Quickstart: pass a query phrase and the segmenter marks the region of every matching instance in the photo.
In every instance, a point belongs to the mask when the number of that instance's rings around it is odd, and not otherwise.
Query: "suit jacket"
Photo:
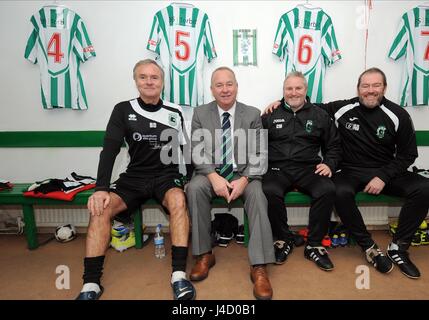
[[[261,177],[267,170],[267,154],[268,136],[262,126],[260,115],[260,110],[254,107],[248,106],[237,101],[234,119],[234,158],[237,165],[237,173],[241,176],[246,176],[252,179],[261,179]],[[216,100],[208,104],[200,106],[194,109],[191,129],[192,135],[192,161],[195,167],[196,174],[207,175],[215,171],[221,164],[221,158],[222,132],[220,119]]]

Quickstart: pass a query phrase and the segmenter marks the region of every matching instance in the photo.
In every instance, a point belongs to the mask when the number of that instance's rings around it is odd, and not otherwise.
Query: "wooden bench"
[[[0,132],[0,148],[26,148],[49,147],[59,148],[70,147],[96,147],[101,148],[103,143],[104,131],[68,131],[54,132],[50,131],[48,132]],[[38,248],[37,231],[37,227],[35,222],[34,205],[62,206],[67,205],[86,205],[87,201],[93,190],[89,190],[78,193],[72,202],[58,200],[24,197],[22,193],[32,183],[23,183],[21,184],[15,184],[13,189],[0,192],[0,205],[18,205],[22,206],[25,226],[24,230],[29,250]],[[356,200],[358,204],[384,205],[388,204],[401,203],[403,199],[384,195],[375,196],[363,193],[357,193]],[[309,205],[311,201],[310,197],[299,192],[289,192],[285,198],[285,204],[289,206],[304,205]],[[141,212],[139,209],[134,217],[136,240],[136,248],[142,248],[142,217]],[[243,207],[241,200],[239,199],[228,205],[223,198],[215,198],[212,202],[214,206],[233,207]],[[429,131],[417,131],[417,142],[418,146],[429,146]],[[247,216],[244,214],[245,228],[245,244],[248,244],[248,229]],[[149,200],[144,205],[157,205],[156,200]]]

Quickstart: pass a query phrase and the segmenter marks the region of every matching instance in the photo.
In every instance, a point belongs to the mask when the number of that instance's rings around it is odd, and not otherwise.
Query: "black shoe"
[[[79,296],[74,300],[98,300],[101,296],[104,291],[104,289],[100,284],[100,291],[97,293],[96,291],[92,291],[80,292]]]
[[[403,274],[410,278],[414,279],[418,279],[421,275],[418,269],[413,263],[410,259],[408,251],[402,250],[387,250],[387,256],[391,259],[393,263],[397,265]]]
[[[318,247],[312,247],[307,245],[305,249],[304,250],[304,256],[308,259],[314,262],[320,268],[325,271],[330,271],[334,269],[334,265],[333,264],[328,256],[328,254],[327,250],[323,247],[322,246]]]
[[[292,253],[293,249],[293,242],[291,241],[285,241],[279,240],[274,243],[274,248],[275,254],[276,264],[283,264],[287,259],[288,255]]]
[[[196,295],[196,292],[194,287],[191,282],[186,279],[182,279],[182,280],[177,281],[172,284],[173,294],[175,300],[194,300]]]
[[[365,252],[366,256],[366,260],[374,266],[376,270],[382,273],[388,273],[392,271],[394,266],[388,257],[387,258],[375,243],[374,243],[372,247],[368,248]]]

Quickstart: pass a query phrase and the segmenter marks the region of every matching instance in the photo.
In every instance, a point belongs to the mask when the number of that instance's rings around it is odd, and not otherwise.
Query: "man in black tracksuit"
[[[333,265],[321,243],[328,231],[331,213],[333,209],[335,197],[335,187],[330,178],[338,165],[341,147],[338,133],[331,117],[323,110],[306,101],[307,85],[305,77],[299,72],[292,72],[286,78],[284,84],[284,98],[281,102],[281,106],[272,113],[264,115],[262,119],[264,128],[268,130],[268,154],[269,166],[268,171],[263,178],[263,189],[268,201],[268,212],[275,242],[276,264],[283,264],[293,248],[293,238],[287,222],[287,213],[284,204],[284,194],[296,188],[312,197],[312,204],[309,216],[309,231],[307,245],[304,252],[306,257],[315,262],[322,270],[333,270]],[[323,159],[318,155],[321,150]]]
[[[429,208],[429,180],[417,174],[407,171],[408,167],[414,162],[418,155],[414,128],[409,114],[402,108],[384,97],[386,91],[387,83],[385,74],[379,68],[371,68],[362,73],[357,84],[358,97],[348,100],[336,101],[331,103],[318,105],[327,111],[334,119],[340,134],[342,145],[342,161],[337,172],[333,178],[336,189],[336,199],[335,204],[336,210],[341,219],[364,251],[368,262],[372,264],[379,272],[388,273],[393,269],[393,265],[378,247],[367,230],[361,214],[355,202],[355,196],[357,192],[362,190],[367,193],[377,195],[381,193],[405,198],[405,203],[402,208],[399,217],[398,229],[388,247],[387,254],[391,261],[399,267],[402,273],[411,278],[416,279],[420,277],[420,272],[410,259],[407,251],[414,235],[419,226],[426,216]],[[278,106],[278,102],[268,108]]]
[[[373,68],[364,72],[360,77],[358,83],[358,97],[353,99],[333,102],[321,106],[334,118],[340,134],[342,143],[342,156],[341,171],[335,174],[333,179],[336,187],[336,199],[335,206],[338,214],[343,222],[355,238],[357,242],[366,253],[367,260],[375,266],[377,270],[383,273],[389,273],[394,266],[383,255],[367,230],[355,200],[355,195],[359,190],[376,195],[382,193],[406,198],[399,216],[398,228],[387,251],[389,258],[400,268],[402,273],[411,278],[420,278],[420,272],[409,258],[407,250],[416,231],[428,213],[429,203],[429,180],[417,174],[407,171],[408,167],[413,164],[418,155],[414,128],[409,114],[402,108],[384,97],[387,84],[385,74],[379,69]]]

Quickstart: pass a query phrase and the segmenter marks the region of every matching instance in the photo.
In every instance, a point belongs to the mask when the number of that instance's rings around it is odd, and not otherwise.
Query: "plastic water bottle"
[[[162,232],[162,225],[160,224],[158,224],[156,228],[155,237],[154,236],[155,252],[155,257],[161,259],[165,257],[165,247],[164,238]]]

